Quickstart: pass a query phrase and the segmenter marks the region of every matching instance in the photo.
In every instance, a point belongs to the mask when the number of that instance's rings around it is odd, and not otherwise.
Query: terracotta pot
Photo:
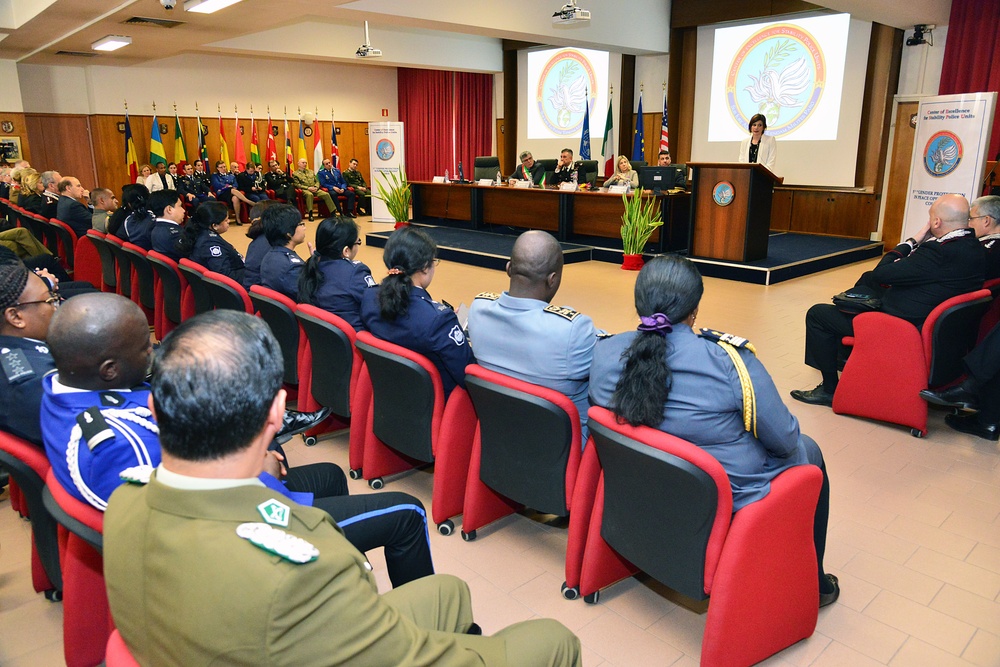
[[[644,261],[641,254],[625,254],[623,257],[623,262],[621,268],[622,270],[635,271],[641,270],[644,265]]]

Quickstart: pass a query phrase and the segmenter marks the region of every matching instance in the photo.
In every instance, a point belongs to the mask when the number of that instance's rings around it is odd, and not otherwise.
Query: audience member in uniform
[[[211,182],[217,200],[232,205],[235,215],[236,225],[240,225],[240,215],[241,205],[245,204],[252,207],[253,203],[243,195],[236,186],[235,174],[229,172],[229,167],[221,160],[216,163],[216,172],[211,175]]]
[[[364,328],[377,337],[417,352],[428,358],[438,368],[446,398],[456,386],[465,387],[465,367],[476,360],[457,317],[450,306],[433,301],[427,290],[433,279],[438,261],[436,257],[436,243],[424,232],[412,227],[404,227],[391,234],[384,249],[383,258],[388,274],[377,288],[364,291],[361,308],[361,317]]]
[[[256,203],[249,213],[250,223],[246,235],[251,241],[248,247],[244,261],[245,267],[243,284],[248,290],[253,285],[260,283],[260,266],[264,256],[268,253],[271,247],[264,232],[263,214],[266,209],[281,202],[269,199]]]
[[[94,189],[91,193],[90,197],[93,210],[92,223],[92,228],[105,234],[107,231],[107,222],[109,214],[116,210],[119,205],[118,199],[110,189],[98,187]]]
[[[44,442],[56,477],[71,495],[103,511],[112,492],[122,483],[121,472],[139,465],[147,474],[160,463],[161,453],[157,425],[149,409],[149,386],[144,382],[150,359],[148,327],[140,309],[126,297],[99,293],[74,300],[60,317],[53,317],[48,340],[58,373],[46,377],[41,409]],[[424,508],[416,498],[404,493],[383,493],[349,497],[343,470],[331,462],[288,467],[280,450],[271,450],[261,482],[288,499],[322,509],[342,525],[347,538],[361,551],[384,546],[389,574],[394,586],[433,574]],[[217,388],[209,386],[201,392],[212,401]]]
[[[184,164],[184,173],[177,180],[178,191],[179,191],[187,203],[194,207],[206,201],[215,199],[210,190],[211,185],[209,177],[202,171],[200,177],[195,174],[195,166],[191,163]]]
[[[149,194],[148,208],[155,217],[150,236],[151,249],[172,259],[177,262],[182,256],[178,248],[178,241],[181,235],[186,214],[183,204],[183,199],[179,192],[167,189]]]
[[[969,204],[962,195],[948,194],[940,197],[930,206],[928,223],[912,237],[906,240],[884,256],[874,270],[865,274],[854,288],[881,298],[881,311],[909,321],[918,328],[937,305],[949,298],[981,288],[984,283],[986,252],[969,227]],[[845,313],[833,304],[818,304],[811,307],[806,316],[805,364],[822,372],[822,383],[810,390],[792,390],[791,395],[794,399],[811,404],[832,406],[833,395],[839,382],[838,363],[842,337],[853,335],[853,316]]]
[[[364,215],[371,215],[371,191],[366,182],[363,176],[358,169],[358,160],[352,157],[349,162],[349,168],[343,172],[345,181],[353,188],[357,199],[359,212]]]
[[[293,300],[297,300],[299,274],[305,263],[293,250],[305,240],[306,226],[297,208],[289,204],[280,204],[267,208],[262,215],[265,235],[271,247],[261,260],[260,271],[260,285],[278,291]],[[313,248],[308,244],[310,255]]]
[[[355,217],[353,212],[355,207],[355,192],[349,187],[340,170],[334,167],[331,159],[325,158],[322,163],[322,168],[316,174],[321,187],[329,192],[339,215],[346,215],[350,217]],[[342,207],[339,199],[343,195],[346,200],[346,209]]]
[[[969,224],[975,233],[976,237],[986,250],[986,269],[985,280],[1000,278],[1000,196],[990,195],[978,198],[972,202],[971,207]]]
[[[463,634],[480,631],[473,621],[468,587],[454,576],[427,576],[380,596],[368,564],[325,513],[278,499],[255,481],[283,409],[282,364],[278,343],[262,321],[243,313],[216,311],[186,321],[165,340],[153,362],[152,406],[160,427],[162,463],[145,486],[123,485],[112,496],[104,522],[105,575],[112,616],[127,646],[140,664],[168,656],[177,664],[239,663],[256,664],[484,665],[530,667],[580,666],[580,643],[563,625],[551,620],[529,620],[486,637]]]
[[[577,169],[573,161],[573,151],[569,148],[564,148],[560,153],[552,178],[552,183],[546,185],[558,185],[564,183],[572,182],[573,178],[578,175]]]
[[[208,202],[198,207],[188,222],[178,240],[177,249],[180,254],[212,271],[226,276],[242,284],[244,276],[244,265],[242,257],[229,242],[221,236],[229,229],[228,209],[220,202]]]
[[[641,320],[637,330],[597,341],[590,377],[591,404],[607,408],[632,426],[645,425],[689,441],[716,458],[728,474],[732,488],[734,512],[768,495],[771,481],[784,470],[797,465],[812,464],[823,470],[823,483],[814,518],[814,538],[817,556],[821,607],[835,602],[840,592],[836,576],[825,573],[823,566],[829,510],[829,483],[821,451],[815,441],[801,433],[798,422],[783,403],[772,380],[747,340],[703,329],[700,336],[693,329],[704,287],[701,276],[693,262],[678,255],[656,257],[641,269],[635,285],[635,306]]]
[[[59,195],[55,217],[69,226],[75,233],[79,237],[86,235],[87,231],[92,228],[93,216],[93,209],[83,204],[80,200],[89,200],[89,192],[80,183],[76,177],[69,176],[60,180],[57,187]]]
[[[248,162],[244,171],[237,173],[236,179],[237,186],[240,192],[250,201],[255,203],[269,198],[265,190],[262,174],[258,173],[256,164],[252,162]]]
[[[564,257],[559,243],[547,232],[534,230],[522,234],[516,239],[506,271],[510,279],[508,291],[501,294],[483,293],[475,297],[469,313],[468,330],[478,363],[485,368],[564,393],[576,405],[582,425],[586,426],[588,402],[588,381],[597,333],[591,318],[568,307],[550,305],[561,284]]]
[[[299,278],[298,301],[324,309],[342,318],[356,330],[363,329],[360,313],[362,297],[366,290],[376,285],[369,268],[363,263],[355,259],[362,243],[357,224],[350,218],[337,217],[324,219],[317,228],[315,250],[304,266]]]
[[[150,196],[148,189],[144,185],[138,184],[123,186],[122,206],[108,217],[108,233],[112,234],[123,240],[145,248],[151,247],[150,238],[155,216],[148,209],[147,201]]]
[[[42,188],[43,206],[39,214],[46,218],[47,220],[57,216],[57,212],[59,197],[59,192],[58,187],[62,177],[57,171],[51,170],[40,173],[40,181]]]
[[[288,176],[281,169],[278,161],[273,159],[268,162],[268,171],[264,176],[265,187],[275,193],[275,197],[281,199],[285,202],[294,204],[296,200],[295,187]]]
[[[327,206],[327,210],[332,213],[337,208],[329,192],[322,189],[315,173],[308,168],[307,160],[303,158],[298,160],[296,171],[292,172],[291,178],[296,188],[301,189],[305,202],[305,206],[309,221],[313,221],[313,208],[314,198],[318,197]]]

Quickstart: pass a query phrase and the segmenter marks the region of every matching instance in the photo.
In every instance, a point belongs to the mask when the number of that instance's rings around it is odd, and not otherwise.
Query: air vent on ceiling
[[[125,24],[134,25],[140,25],[157,27],[172,28],[183,24],[186,22],[167,19],[144,17],[136,16],[122,22]]]
[[[97,53],[89,52],[81,52],[61,50],[56,52],[56,55],[70,56],[77,57],[85,57],[89,58],[98,55]]]

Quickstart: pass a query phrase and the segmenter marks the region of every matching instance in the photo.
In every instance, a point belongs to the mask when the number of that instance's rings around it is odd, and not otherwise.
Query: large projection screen
[[[692,161],[728,162],[737,160],[741,141],[748,136],[747,120],[758,112],[767,116],[767,133],[777,139],[776,173],[785,178],[785,184],[854,187],[871,24],[843,14],[820,13],[767,21],[737,22],[698,28],[694,121],[692,129]]]

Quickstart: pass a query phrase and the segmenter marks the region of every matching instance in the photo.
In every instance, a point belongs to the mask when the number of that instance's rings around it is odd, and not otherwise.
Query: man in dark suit
[[[969,203],[962,195],[948,194],[940,197],[930,206],[928,223],[918,232],[885,255],[873,271],[864,275],[855,288],[881,298],[883,312],[909,321],[919,328],[933,309],[947,299],[981,288],[985,277],[986,252],[969,227]],[[846,314],[831,304],[817,304],[810,308],[806,317],[805,363],[822,372],[823,382],[812,390],[792,390],[791,397],[806,403],[830,406],[838,383],[838,357],[843,337],[853,335],[853,315]]]
[[[524,151],[519,155],[520,165],[510,176],[508,180],[530,180],[535,185],[539,185],[544,181],[545,175],[545,170],[543,166],[535,161],[530,151]]]
[[[93,209],[80,203],[80,199],[89,197],[89,193],[80,183],[76,177],[68,176],[59,181],[58,187],[59,197],[55,217],[71,227],[78,237],[84,236],[92,226],[93,218]]]

